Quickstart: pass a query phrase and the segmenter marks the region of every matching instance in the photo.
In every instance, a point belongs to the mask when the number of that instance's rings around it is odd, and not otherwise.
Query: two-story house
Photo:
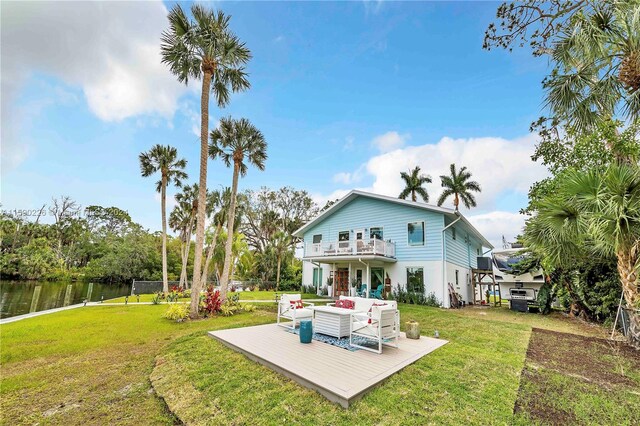
[[[468,221],[462,214],[451,209],[354,190],[296,231],[294,235],[303,239],[303,285],[313,285],[318,291],[327,284],[330,296],[346,295],[358,288],[365,284],[367,293],[372,292],[387,281],[394,289],[398,285],[408,290],[434,294],[447,308],[449,304],[449,282],[466,302],[474,300],[471,285],[471,269],[477,266],[477,257],[494,247]]]

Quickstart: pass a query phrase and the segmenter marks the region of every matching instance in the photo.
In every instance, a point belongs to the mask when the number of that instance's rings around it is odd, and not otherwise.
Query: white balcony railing
[[[372,239],[368,240],[344,241],[338,241],[314,243],[305,243],[304,257],[341,256],[339,255],[376,255],[395,258],[395,243],[378,239]]]

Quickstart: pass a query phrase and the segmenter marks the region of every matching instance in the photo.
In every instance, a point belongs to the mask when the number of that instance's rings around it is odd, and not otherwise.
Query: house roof
[[[293,233],[296,237],[303,237],[306,230],[318,223],[357,197],[363,197],[375,199],[422,209],[443,214],[450,219],[454,220],[459,217],[461,222],[463,222],[471,233],[480,240],[484,247],[494,249],[493,245],[460,213],[452,209],[436,206],[430,204],[419,202],[415,202],[378,194],[371,193],[359,190],[352,190],[346,195]]]

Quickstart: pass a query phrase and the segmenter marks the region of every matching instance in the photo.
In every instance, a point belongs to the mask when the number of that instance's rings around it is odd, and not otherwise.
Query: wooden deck
[[[300,344],[298,335],[289,332],[274,324],[208,332],[209,335],[252,360],[266,366],[308,388],[317,391],[331,401],[346,407],[384,380],[400,370],[447,343],[447,341],[422,336],[419,340],[407,339],[402,332],[399,344],[400,348],[385,347],[380,355],[363,350],[351,351],[314,340],[309,344]]]

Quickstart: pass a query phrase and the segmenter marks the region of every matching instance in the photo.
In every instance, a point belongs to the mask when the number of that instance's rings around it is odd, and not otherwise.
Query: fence
[[[163,290],[163,281],[143,281],[133,280],[131,295],[142,294],[150,294],[158,292]],[[180,281],[168,281],[169,288],[180,285]]]

